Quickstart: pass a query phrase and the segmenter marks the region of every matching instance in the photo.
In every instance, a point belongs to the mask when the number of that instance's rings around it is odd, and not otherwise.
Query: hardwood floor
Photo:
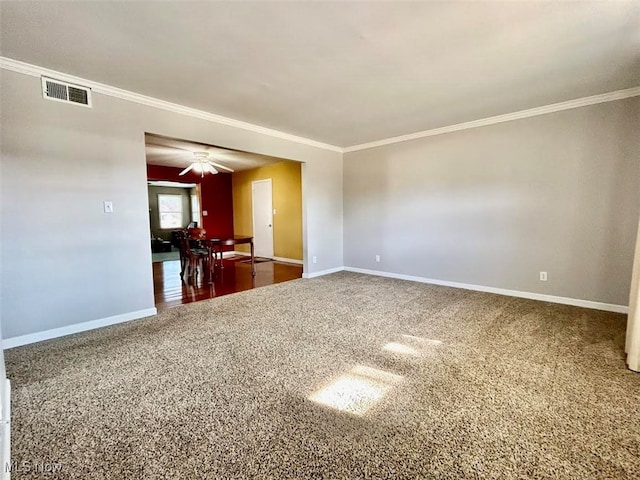
[[[153,263],[155,305],[159,311],[179,305],[259,287],[301,278],[302,274],[302,265],[271,261],[267,262],[256,263],[256,276],[252,278],[250,264],[232,260],[224,260],[224,269],[216,268],[213,283],[208,283],[206,276],[199,275],[195,282],[185,279],[184,283],[180,277],[180,261],[167,261]]]

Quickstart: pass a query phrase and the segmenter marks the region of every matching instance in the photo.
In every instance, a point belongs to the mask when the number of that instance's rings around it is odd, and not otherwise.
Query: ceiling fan
[[[182,171],[179,175],[183,175],[187,173],[192,170],[198,173],[200,173],[203,178],[205,173],[217,174],[218,170],[215,168],[226,170],[230,172],[234,172],[234,170],[209,160],[209,153],[205,151],[198,152],[193,152],[195,159],[189,166]]]

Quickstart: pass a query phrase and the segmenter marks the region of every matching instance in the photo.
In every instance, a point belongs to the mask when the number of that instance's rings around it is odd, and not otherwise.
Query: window
[[[198,196],[197,194],[193,194],[192,196],[191,194],[191,218],[192,222],[196,222],[200,223],[200,208]]]
[[[182,195],[162,194],[158,194],[160,228],[164,229],[181,228],[182,226]]]

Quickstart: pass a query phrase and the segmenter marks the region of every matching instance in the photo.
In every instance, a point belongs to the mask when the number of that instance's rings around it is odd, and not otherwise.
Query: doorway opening
[[[145,137],[149,199],[149,223],[152,242],[155,303],[158,310],[182,304],[302,277],[303,252],[302,237],[302,164],[298,162],[146,133]],[[249,243],[230,243],[214,256],[208,246],[220,244],[212,240],[230,240],[251,237],[255,248],[253,276]],[[198,254],[193,268],[185,268],[185,246],[181,247],[179,231],[190,237],[187,249]],[[214,172],[201,162],[211,160]]]
[[[195,183],[187,183],[158,180],[148,180],[149,220],[151,232],[152,261],[155,263],[167,261],[175,261],[180,259],[178,246],[172,238],[170,233],[176,229],[194,227],[201,225],[200,202],[200,185]]]

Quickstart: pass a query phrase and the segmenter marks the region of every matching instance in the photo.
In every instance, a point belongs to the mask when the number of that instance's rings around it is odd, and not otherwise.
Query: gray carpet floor
[[[640,376],[625,369],[623,353],[625,315],[343,272],[310,280],[297,280],[170,309],[155,317],[6,351],[7,369],[13,384],[13,460],[60,464],[56,477],[21,473],[13,478],[116,479],[248,479],[432,479],[477,478],[640,479]]]

